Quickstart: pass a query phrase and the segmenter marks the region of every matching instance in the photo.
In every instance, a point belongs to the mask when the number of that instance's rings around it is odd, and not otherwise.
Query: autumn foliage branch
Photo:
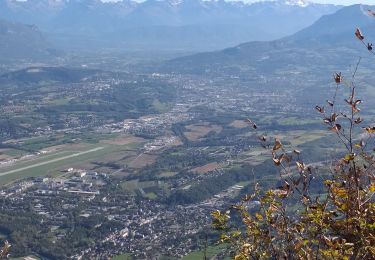
[[[311,188],[312,181],[323,176],[318,176],[311,165],[306,165],[301,158],[301,151],[286,148],[278,138],[269,141],[269,136],[259,136],[263,147],[271,152],[273,162],[279,171],[281,182],[279,187],[263,192],[259,184],[255,185],[253,194],[245,196],[242,201],[225,211],[212,211],[213,227],[221,233],[219,242],[230,244],[234,259],[375,259],[375,168],[374,147],[369,147],[374,139],[375,133],[375,125],[367,122],[360,116],[362,100],[357,98],[357,90],[356,75],[362,59],[359,59],[352,74],[347,79],[340,73],[334,73],[335,92],[331,100],[327,100],[327,106],[315,106],[328,130],[336,135],[339,141],[343,146],[343,152],[326,168],[328,173],[322,181],[324,192],[320,195],[314,195]],[[365,38],[358,28],[354,34],[366,47],[373,55],[372,43],[365,43]],[[347,91],[347,97],[341,105],[337,99]],[[257,131],[257,125],[248,118],[248,123]],[[240,221],[233,221],[239,217]]]

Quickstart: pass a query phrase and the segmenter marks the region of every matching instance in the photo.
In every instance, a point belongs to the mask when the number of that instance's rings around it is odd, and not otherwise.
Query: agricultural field
[[[146,153],[142,153],[135,158],[129,163],[129,167],[136,169],[140,169],[146,166],[150,165],[154,163],[158,155]]]
[[[133,258],[131,254],[120,254],[122,255],[118,255],[112,258],[112,260],[132,260]]]
[[[155,189],[167,191],[170,188],[168,184],[162,181],[146,181],[132,180],[128,180],[130,181],[125,181],[121,183],[121,186],[122,190],[128,193],[133,194],[138,194],[144,197],[145,198],[152,200],[157,198],[159,196],[153,191],[151,190]]]
[[[215,162],[211,163],[209,163],[205,165],[198,167],[195,168],[191,170],[191,171],[195,173],[202,174],[210,172],[221,167],[221,165],[219,163]]]
[[[225,247],[221,245],[220,246],[214,245],[216,246],[208,246],[206,250],[206,258],[207,256],[209,260],[210,259],[217,257],[217,255],[221,253]],[[182,258],[184,260],[191,260],[204,259],[204,250],[199,250],[201,251],[194,251]],[[231,258],[225,258],[225,260],[229,259]]]
[[[175,172],[171,172],[165,171],[167,172],[163,172],[158,175],[158,177],[163,178],[173,177],[177,175],[179,173]]]
[[[321,122],[315,119],[304,119],[296,116],[292,117],[294,116],[291,117],[284,117],[277,120],[277,123],[283,126],[297,126],[311,124],[315,124]]]
[[[228,125],[235,128],[243,129],[241,128],[244,128],[249,127],[249,123],[248,125],[244,120],[234,120],[233,122]]]
[[[294,131],[288,131],[288,132],[284,134],[276,135],[281,139],[290,142],[291,146],[297,147],[309,142],[312,142],[320,139],[328,135],[328,132],[324,130],[317,130],[309,131],[301,130],[298,130]]]
[[[188,131],[187,130],[184,134],[187,139],[191,141],[198,141],[199,139],[204,137],[211,132],[219,133],[223,130],[222,126],[216,125],[214,124],[212,125],[207,122],[202,122],[204,123],[199,123],[186,126],[185,127]]]
[[[242,158],[238,161],[245,163],[248,163],[249,165],[254,166],[259,165],[263,163],[267,160],[271,158],[271,154],[267,151],[264,149],[260,147],[252,150],[251,151],[244,154],[241,154],[240,158]]]
[[[129,144],[145,142],[145,139],[139,137],[124,135],[119,135],[114,138],[110,139],[101,140],[100,143],[114,145],[129,145]]]

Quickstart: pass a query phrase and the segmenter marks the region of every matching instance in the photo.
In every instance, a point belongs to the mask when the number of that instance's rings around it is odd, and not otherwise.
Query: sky
[[[308,1],[312,2],[328,4],[349,5],[362,3],[360,4],[368,4],[375,5],[375,0],[310,0]],[[243,0],[243,2],[249,2],[249,3],[253,2],[257,2],[260,0]],[[105,2],[114,1],[120,1],[118,0],[101,0]],[[145,1],[143,0],[135,0],[139,2]],[[239,1],[237,0],[229,0],[232,1]]]
[[[358,3],[367,4],[375,4],[375,0],[310,0],[310,2],[322,3],[327,4],[336,4],[345,5],[360,4]],[[256,2],[260,0],[258,0],[244,0],[244,2]],[[233,0],[235,1],[237,0]]]

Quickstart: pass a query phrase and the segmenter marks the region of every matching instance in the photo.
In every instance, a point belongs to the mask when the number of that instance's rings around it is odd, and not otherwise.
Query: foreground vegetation
[[[212,215],[214,229],[221,231],[220,242],[232,244],[232,253],[235,259],[375,259],[375,171],[374,144],[375,126],[360,117],[362,99],[358,99],[359,86],[355,79],[361,60],[360,58],[351,75],[346,78],[340,73],[335,73],[334,77],[336,90],[333,99],[327,101],[327,106],[316,106],[316,110],[321,114],[325,125],[337,136],[339,143],[345,148],[345,153],[336,155],[329,163],[329,177],[321,176],[310,166],[304,163],[300,150],[288,150],[277,137],[272,141],[268,136],[260,136],[264,148],[270,150],[273,162],[279,172],[281,180],[280,185],[276,188],[265,190],[261,189],[259,184],[255,184],[253,193],[244,197],[241,202],[234,205],[227,211],[214,211]],[[320,194],[314,193],[311,188],[311,184],[316,178],[321,178],[324,189]],[[342,106],[337,98],[340,92],[346,92],[348,96]],[[355,36],[364,43],[364,37],[358,28]],[[369,50],[373,55],[371,44],[365,44]],[[252,123],[256,130],[256,125]]]

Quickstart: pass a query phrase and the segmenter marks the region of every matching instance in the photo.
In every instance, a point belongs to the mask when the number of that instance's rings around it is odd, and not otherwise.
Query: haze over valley
[[[348,87],[343,86],[339,93],[332,76],[340,71],[348,81],[354,73],[361,89],[359,94],[364,117],[371,119],[375,114],[375,64],[371,50],[355,37],[356,28],[360,28],[368,40],[375,40],[375,18],[371,12],[375,7],[357,4],[348,6],[286,0],[245,3],[240,1],[160,0],[104,2],[97,0],[0,0],[0,212],[0,242],[10,241],[10,258],[33,259],[200,259],[230,259],[230,249],[216,243],[218,234],[212,230],[211,211],[225,209],[254,190],[255,183],[260,182],[263,190],[280,184],[281,180],[274,166],[273,154],[261,147],[259,136],[274,136],[281,139],[285,149],[296,149],[318,177],[311,180],[312,194],[322,194],[322,179],[329,175],[327,161],[345,153],[339,144],[331,141],[336,133],[327,131],[315,109],[333,95],[341,101],[347,98]],[[249,208],[257,207],[257,201],[249,201]]]

